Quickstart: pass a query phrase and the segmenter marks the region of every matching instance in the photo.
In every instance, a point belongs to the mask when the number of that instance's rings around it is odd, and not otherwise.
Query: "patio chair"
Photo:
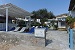
[[[37,28],[38,28],[38,26],[34,27]]]
[[[29,30],[30,31],[26,33],[31,33],[29,34],[34,33],[34,31],[35,27],[33,27]]]
[[[17,32],[24,32],[24,31],[26,28],[27,27],[23,27],[20,31]]]
[[[19,27],[15,27],[17,28],[13,31],[15,32],[19,30],[21,28]]]
[[[10,31],[16,30],[15,29],[15,27],[14,27],[9,30]]]

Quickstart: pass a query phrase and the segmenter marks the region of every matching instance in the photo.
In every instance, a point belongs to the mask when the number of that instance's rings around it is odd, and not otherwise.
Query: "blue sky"
[[[71,0],[0,0],[0,4],[9,3],[11,3],[17,6],[22,8],[23,9],[27,10],[29,12],[33,12],[31,11],[38,10],[44,8],[45,8],[49,11],[52,11],[55,15],[59,15],[64,13],[68,13],[68,9],[70,1]]]

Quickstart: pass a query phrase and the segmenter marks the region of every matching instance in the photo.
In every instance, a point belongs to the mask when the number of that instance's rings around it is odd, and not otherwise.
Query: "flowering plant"
[[[68,27],[69,25],[72,29],[73,27],[73,23],[75,22],[75,18],[73,18],[70,16],[69,15],[66,19],[66,23]]]
[[[73,18],[69,16],[66,18],[66,24],[69,25],[73,23]]]

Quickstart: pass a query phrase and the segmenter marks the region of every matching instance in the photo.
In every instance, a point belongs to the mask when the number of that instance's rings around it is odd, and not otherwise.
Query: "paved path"
[[[59,50],[70,50],[69,47],[69,36],[67,32],[65,31],[48,31],[47,38],[48,39],[53,41],[49,44],[48,45],[47,47],[49,48],[53,48]]]

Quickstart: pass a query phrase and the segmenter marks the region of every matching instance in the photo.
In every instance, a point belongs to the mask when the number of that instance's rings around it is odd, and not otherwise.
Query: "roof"
[[[12,20],[16,20],[16,18],[8,16],[8,19]],[[6,19],[6,17],[2,16],[0,16],[0,19]]]
[[[65,17],[69,15],[66,13],[65,14],[61,14],[56,16],[57,17]]]
[[[0,5],[0,14],[5,15],[6,15],[5,11],[6,12],[5,8],[8,7],[8,15],[12,17],[24,18],[26,16],[31,16],[32,14],[16,6],[10,3],[8,4]]]
[[[57,21],[57,19],[52,18],[54,19],[49,19],[47,20],[53,21]]]
[[[68,11],[69,9],[69,11],[74,10],[75,10],[74,4],[75,6],[75,0],[70,0],[70,3]]]

